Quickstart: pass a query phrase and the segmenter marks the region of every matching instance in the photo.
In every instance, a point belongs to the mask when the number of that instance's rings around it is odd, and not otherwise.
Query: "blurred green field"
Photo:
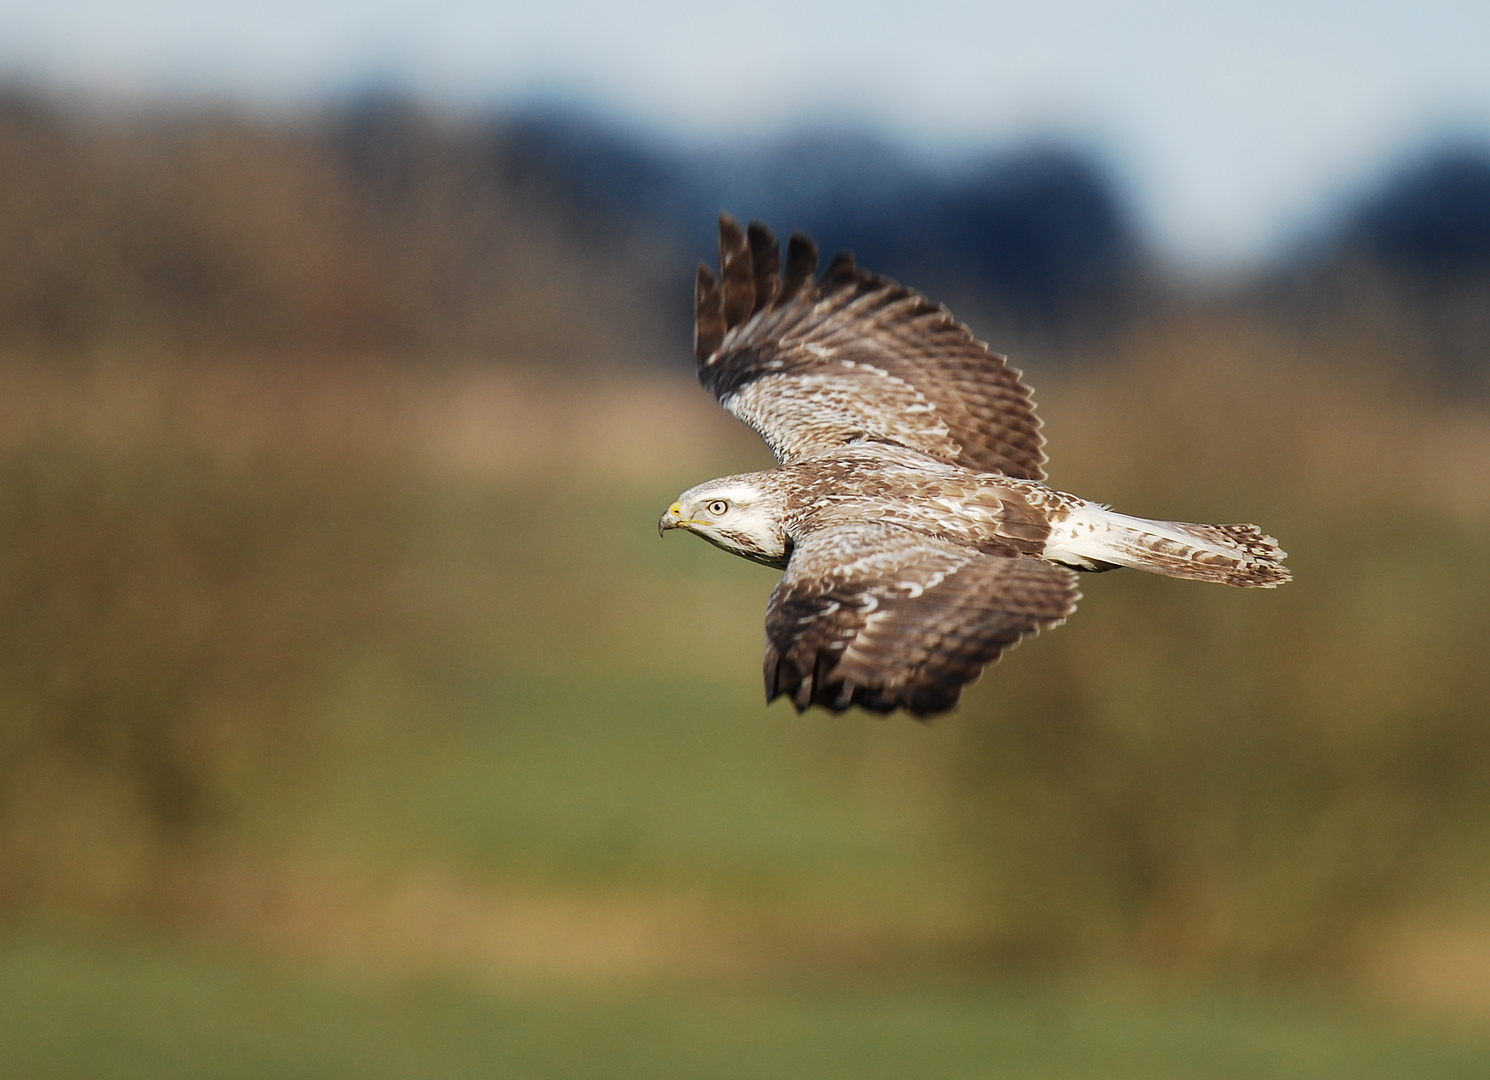
[[[0,365],[7,419],[0,441],[0,905],[0,1062],[15,1075],[552,1075],[1469,1076],[1487,1071],[1490,1047],[1445,1020],[1413,1024],[1419,1010],[1490,1016],[1490,672],[1479,656],[1490,635],[1490,419],[1480,407],[1416,399],[1365,366],[1344,377],[1329,357],[1279,358],[1280,341],[1220,324],[1137,340],[1098,378],[1039,381],[1057,484],[1143,515],[1260,522],[1289,547],[1297,581],[1269,595],[1121,574],[1087,576],[1073,621],[1013,653],[936,724],[764,707],[759,680],[763,611],[775,574],[655,527],[675,493],[706,477],[765,464],[765,451],[691,385],[659,377],[582,386],[478,368]]]
[[[767,569],[717,558],[707,546],[656,538],[654,508],[641,491],[587,490],[571,483],[560,498],[583,504],[585,526],[556,534],[541,526],[552,492],[506,492],[485,500],[456,532],[478,544],[467,560],[448,553],[433,564],[478,600],[472,627],[447,649],[432,641],[404,664],[365,673],[346,690],[340,782],[320,794],[324,812],[345,823],[345,837],[373,837],[405,859],[420,852],[465,864],[583,884],[670,881],[708,888],[781,890],[856,874],[873,875],[886,863],[922,863],[931,831],[922,792],[867,792],[859,776],[864,756],[882,753],[901,759],[936,737],[923,727],[796,716],[785,705],[766,710],[757,685],[764,605],[775,576]]]
[[[1310,1001],[1201,994],[1087,992],[984,982],[855,986],[807,983],[736,987],[648,986],[581,992],[550,987],[517,995],[488,985],[446,978],[396,982],[347,974],[315,974],[238,953],[147,940],[115,941],[31,933],[8,936],[0,950],[0,1075],[19,1078],[344,1077],[371,1080],[383,1077],[839,1077],[1182,1078],[1296,1078],[1300,1080],[1481,1077],[1490,1069],[1490,1041],[1483,1033],[1408,1023]]]

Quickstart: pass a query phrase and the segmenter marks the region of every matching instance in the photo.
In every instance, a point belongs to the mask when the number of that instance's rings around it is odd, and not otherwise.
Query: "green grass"
[[[338,844],[374,845],[391,859],[431,858],[479,869],[579,883],[689,881],[700,886],[781,888],[791,882],[871,871],[888,863],[923,863],[936,833],[925,812],[892,797],[878,803],[850,773],[823,768],[821,733],[793,716],[735,707],[710,713],[656,707],[668,684],[620,686],[596,702],[584,688],[554,691],[544,702],[521,706],[521,723],[503,722],[403,743],[404,753],[375,752],[346,764],[322,802],[323,827],[338,829]],[[480,684],[469,701],[451,704],[452,711],[482,711]],[[513,697],[512,679],[490,699]],[[714,688],[702,678],[693,685],[704,693]]]
[[[684,486],[732,466],[702,461],[652,483],[559,475],[503,485],[371,471],[355,486],[330,471],[281,488],[204,466],[173,489],[147,467],[115,473],[80,460],[75,500],[52,483],[15,483],[15,533],[35,542],[11,567],[50,607],[16,593],[17,628],[48,612],[58,650],[28,645],[0,722],[13,753],[0,867],[15,926],[43,911],[111,927],[129,944],[17,935],[3,959],[0,1066],[24,1075],[179,1075],[1178,1076],[1483,1076],[1486,1050],[1306,1000],[1276,999],[1085,996],[992,983],[1002,961],[1055,978],[1206,979],[1349,970],[1370,932],[1455,875],[1482,881],[1490,744],[1484,723],[1484,529],[1433,520],[1440,561],[1412,558],[1406,518],[1315,512],[1312,489],[1280,493],[1264,517],[1294,549],[1299,581],[1270,596],[1130,575],[1096,575],[1072,625],[1024,646],[935,725],[764,706],[761,693],[762,616],[775,575],[684,536],[656,537],[656,515]],[[78,757],[121,790],[168,794],[178,774],[202,789],[178,816],[156,815],[161,844],[128,846],[130,820],[56,770]],[[293,967],[276,943],[318,958],[385,959],[380,981]],[[585,993],[461,980],[534,969],[596,983]],[[643,980],[704,974],[730,990]],[[263,942],[258,960],[212,940]],[[204,571],[182,575],[169,537]],[[875,982],[849,989],[844,972],[873,970]],[[147,911],[161,937],[131,940]]]
[[[1469,1078],[1490,1073],[1490,1037],[1419,1029],[1318,1001],[1256,1002],[1244,998],[1092,995],[1004,984],[847,986],[823,983],[728,989],[670,986],[576,993],[540,988],[499,988],[452,981],[396,981],[306,972],[219,950],[30,934],[0,944],[0,1076],[34,1080],[205,1077],[278,1078],[610,1077],[679,1078],[942,1078],[1279,1078]]]
[[[764,608],[775,575],[686,537],[656,538],[654,507],[636,493],[585,496],[591,529],[545,536],[521,525],[542,515],[538,493],[509,492],[486,499],[441,504],[447,518],[430,522],[415,595],[462,598],[443,603],[440,623],[351,674],[328,704],[337,743],[329,768],[298,801],[251,798],[247,827],[382,866],[440,863],[482,876],[574,886],[621,885],[795,897],[826,889],[868,898],[918,895],[945,875],[946,848],[936,791],[914,772],[924,755],[944,752],[957,721],[933,729],[897,718],[798,716],[784,702],[766,708],[758,681]]]
[[[1381,588],[1382,574],[1327,572],[1316,544],[1299,544],[1301,581],[1273,596],[1211,589],[1131,574],[1087,578],[1088,601],[1073,625],[1023,646],[969,694],[964,709],[931,725],[763,705],[759,680],[763,610],[775,575],[684,536],[656,537],[655,514],[692,475],[642,488],[573,480],[497,490],[448,489],[430,494],[413,550],[406,592],[432,614],[346,677],[327,704],[337,745],[300,799],[247,799],[246,830],[277,834],[297,853],[396,875],[431,868],[501,885],[675,893],[770,906],[788,924],[816,907],[882,917],[886,935],[997,941],[1000,948],[1082,956],[1133,950],[1141,934],[1166,933],[1153,952],[1241,970],[1337,959],[1330,952],[1395,886],[1421,877],[1410,863],[1440,821],[1474,817],[1411,792],[1443,788],[1400,775],[1406,769],[1450,777],[1449,791],[1483,791],[1476,699],[1483,681],[1464,660],[1477,627],[1466,626],[1453,647],[1415,646],[1416,663],[1438,672],[1435,695],[1394,702],[1395,681],[1355,671],[1353,646],[1383,620],[1319,618]],[[1404,597],[1428,590],[1438,577],[1413,569]],[[1364,702],[1333,725],[1334,699],[1352,694]],[[1392,592],[1400,623],[1417,609]],[[1296,628],[1319,624],[1304,646]],[[1476,566],[1470,537],[1462,562]]]

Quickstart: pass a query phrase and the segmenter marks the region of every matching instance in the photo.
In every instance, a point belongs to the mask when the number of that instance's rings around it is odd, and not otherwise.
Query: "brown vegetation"
[[[380,355],[430,360],[483,358],[587,364],[645,358],[656,346],[660,326],[641,265],[613,246],[599,253],[576,241],[542,195],[513,186],[478,141],[421,117],[403,145],[360,156],[343,144],[349,133],[312,122],[273,125],[229,114],[87,119],[15,94],[0,98],[0,345],[53,356],[148,351],[192,355],[205,351],[290,356]]]

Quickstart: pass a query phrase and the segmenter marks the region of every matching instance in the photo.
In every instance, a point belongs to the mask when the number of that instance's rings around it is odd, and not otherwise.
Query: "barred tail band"
[[[1088,570],[1100,570],[1123,566],[1178,578],[1222,583],[1240,587],[1273,588],[1292,579],[1283,561],[1287,556],[1274,539],[1252,524],[1209,525],[1148,520],[1115,513],[1094,503],[1086,503],[1053,526],[1042,557],[1048,560]]]

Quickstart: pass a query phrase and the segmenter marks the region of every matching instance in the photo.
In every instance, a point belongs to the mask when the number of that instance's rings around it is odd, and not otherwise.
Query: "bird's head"
[[[695,534],[725,550],[751,560],[779,568],[785,567],[790,553],[790,543],[783,526],[784,501],[773,485],[763,481],[759,473],[712,480],[684,492],[659,520],[659,534],[671,529],[682,529]]]

